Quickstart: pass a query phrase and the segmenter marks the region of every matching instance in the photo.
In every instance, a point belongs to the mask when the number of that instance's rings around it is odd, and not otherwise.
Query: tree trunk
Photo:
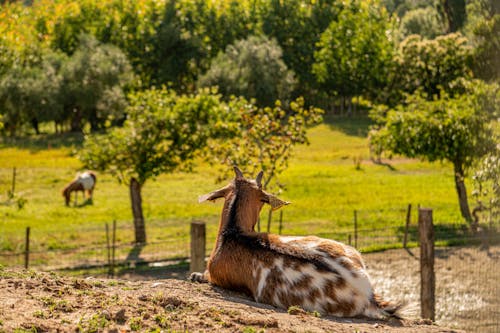
[[[70,131],[73,132],[82,132],[82,113],[80,109],[79,108],[75,108],[73,109],[72,110],[71,127]]]
[[[145,225],[143,216],[142,205],[141,189],[142,185],[134,178],[132,176],[130,183],[130,194],[132,210],[134,222],[135,236],[135,243],[137,244],[146,242],[146,238]]]
[[[464,172],[462,166],[455,163],[454,167],[455,177],[455,183],[458,196],[460,209],[462,217],[468,222],[466,223],[472,224],[472,218],[468,202],[466,187],[464,181]]]

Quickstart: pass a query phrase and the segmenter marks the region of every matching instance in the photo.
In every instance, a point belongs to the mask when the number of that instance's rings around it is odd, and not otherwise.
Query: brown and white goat
[[[256,302],[267,303],[286,310],[291,306],[301,306],[304,310],[344,317],[349,317],[362,315],[372,318],[399,317],[397,312],[401,306],[382,301],[375,295],[363,261],[359,252],[350,246],[331,240],[312,236],[304,237],[290,237],[255,232],[254,228],[264,203],[270,204],[274,210],[288,203],[265,192],[262,188],[262,171],[255,180],[246,180],[239,169],[235,167],[236,177],[230,184],[221,189],[200,197],[199,202],[221,198],[225,199],[216,243],[208,262],[207,269],[204,273],[193,273],[190,278],[192,281],[209,282],[220,287],[243,292],[254,298]]]
[[[71,182],[66,185],[62,191],[62,195],[64,196],[66,206],[69,206],[71,194],[73,192],[75,192],[75,207],[77,203],[77,194],[80,190],[83,194],[84,200],[86,196],[90,202],[91,200],[92,202],[93,192],[96,182],[96,176],[94,172],[90,171],[85,171],[84,173],[78,174],[76,178]]]

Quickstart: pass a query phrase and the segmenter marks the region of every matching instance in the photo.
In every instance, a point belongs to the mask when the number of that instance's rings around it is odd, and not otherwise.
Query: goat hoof
[[[208,282],[205,278],[203,273],[195,272],[191,274],[188,279],[190,280],[188,281],[202,283],[206,283]]]

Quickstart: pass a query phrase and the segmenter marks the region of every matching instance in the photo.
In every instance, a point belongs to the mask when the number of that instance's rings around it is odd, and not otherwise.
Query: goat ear
[[[262,188],[262,181],[263,175],[263,171],[260,171],[256,178],[256,182],[259,188]]]
[[[223,188],[204,195],[199,196],[198,201],[200,203],[207,201],[213,201],[219,198],[224,198],[227,192],[228,188],[227,186]]]
[[[236,175],[236,179],[240,179],[244,178],[244,177],[240,169],[236,166],[234,166],[234,170]]]
[[[270,205],[272,210],[274,211],[286,205],[290,204],[290,202],[282,200],[273,195],[268,194],[268,202]]]

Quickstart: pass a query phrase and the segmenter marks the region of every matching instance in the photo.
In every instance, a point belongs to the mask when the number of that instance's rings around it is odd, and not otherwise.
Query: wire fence
[[[183,223],[183,227],[168,236],[158,237],[144,244],[133,244],[133,223],[122,221],[117,223],[108,223],[99,228],[62,228],[46,231],[41,235],[35,230],[27,229],[23,240],[23,230],[10,246],[1,246],[10,250],[0,252],[0,264],[5,266],[30,267],[44,270],[83,269],[110,265],[112,258],[115,265],[128,267],[143,263],[189,260],[190,244],[188,223]],[[403,223],[397,226],[358,228],[355,216],[352,227],[336,232],[309,232],[320,237],[332,239],[349,244],[363,252],[370,252],[395,248],[416,247],[418,240],[418,228],[416,224]],[[473,244],[496,244],[500,242],[500,237],[496,227],[492,228],[485,227],[486,232],[472,233],[466,224],[435,224],[435,241],[438,246]],[[166,228],[179,222],[157,221],[150,221],[148,234],[154,233],[158,229]],[[207,233],[206,252],[209,253],[215,241],[215,230],[217,226],[214,224],[208,227],[212,230]],[[287,233],[280,221],[273,221],[273,229],[279,228],[279,233]],[[293,227],[314,230],[314,226],[309,224],[300,224]]]
[[[101,227],[81,228],[71,227],[40,231],[28,229],[19,231],[19,236],[7,246],[0,241],[1,248],[11,248],[0,252],[0,265],[14,267],[28,267],[46,271],[67,270],[88,272],[92,269],[98,269],[101,274],[123,272],[140,274],[146,269],[164,270],[157,277],[169,275],[164,273],[172,263],[189,262],[190,244],[188,223],[176,221],[148,221],[148,234],[151,240],[144,244],[134,244],[134,230],[131,222],[105,223]],[[437,322],[443,325],[465,329],[472,332],[499,332],[500,298],[498,283],[500,279],[500,236],[497,224],[482,224],[480,233],[472,233],[468,225],[457,223],[438,223],[433,226],[436,246],[467,245],[459,248],[444,247],[436,252],[437,268]],[[315,232],[314,222],[294,224],[293,230],[308,230],[310,234],[351,244],[363,252],[407,247],[407,251],[398,251],[392,256],[389,251],[371,254],[368,260],[377,289],[397,299],[410,298],[410,302],[418,302],[419,277],[418,254],[418,226],[410,220],[408,210],[400,209],[398,213],[396,225],[377,227],[368,227],[369,211],[352,211],[351,221],[345,222],[341,230]],[[276,215],[269,226],[271,232],[289,234],[292,229],[288,224],[283,224],[283,215]],[[215,241],[217,225],[215,221],[208,221],[207,226],[206,253],[210,252]],[[263,232],[268,228],[267,220],[259,226]],[[159,230],[168,229],[168,233],[160,234]],[[187,273],[187,264],[181,269]]]

